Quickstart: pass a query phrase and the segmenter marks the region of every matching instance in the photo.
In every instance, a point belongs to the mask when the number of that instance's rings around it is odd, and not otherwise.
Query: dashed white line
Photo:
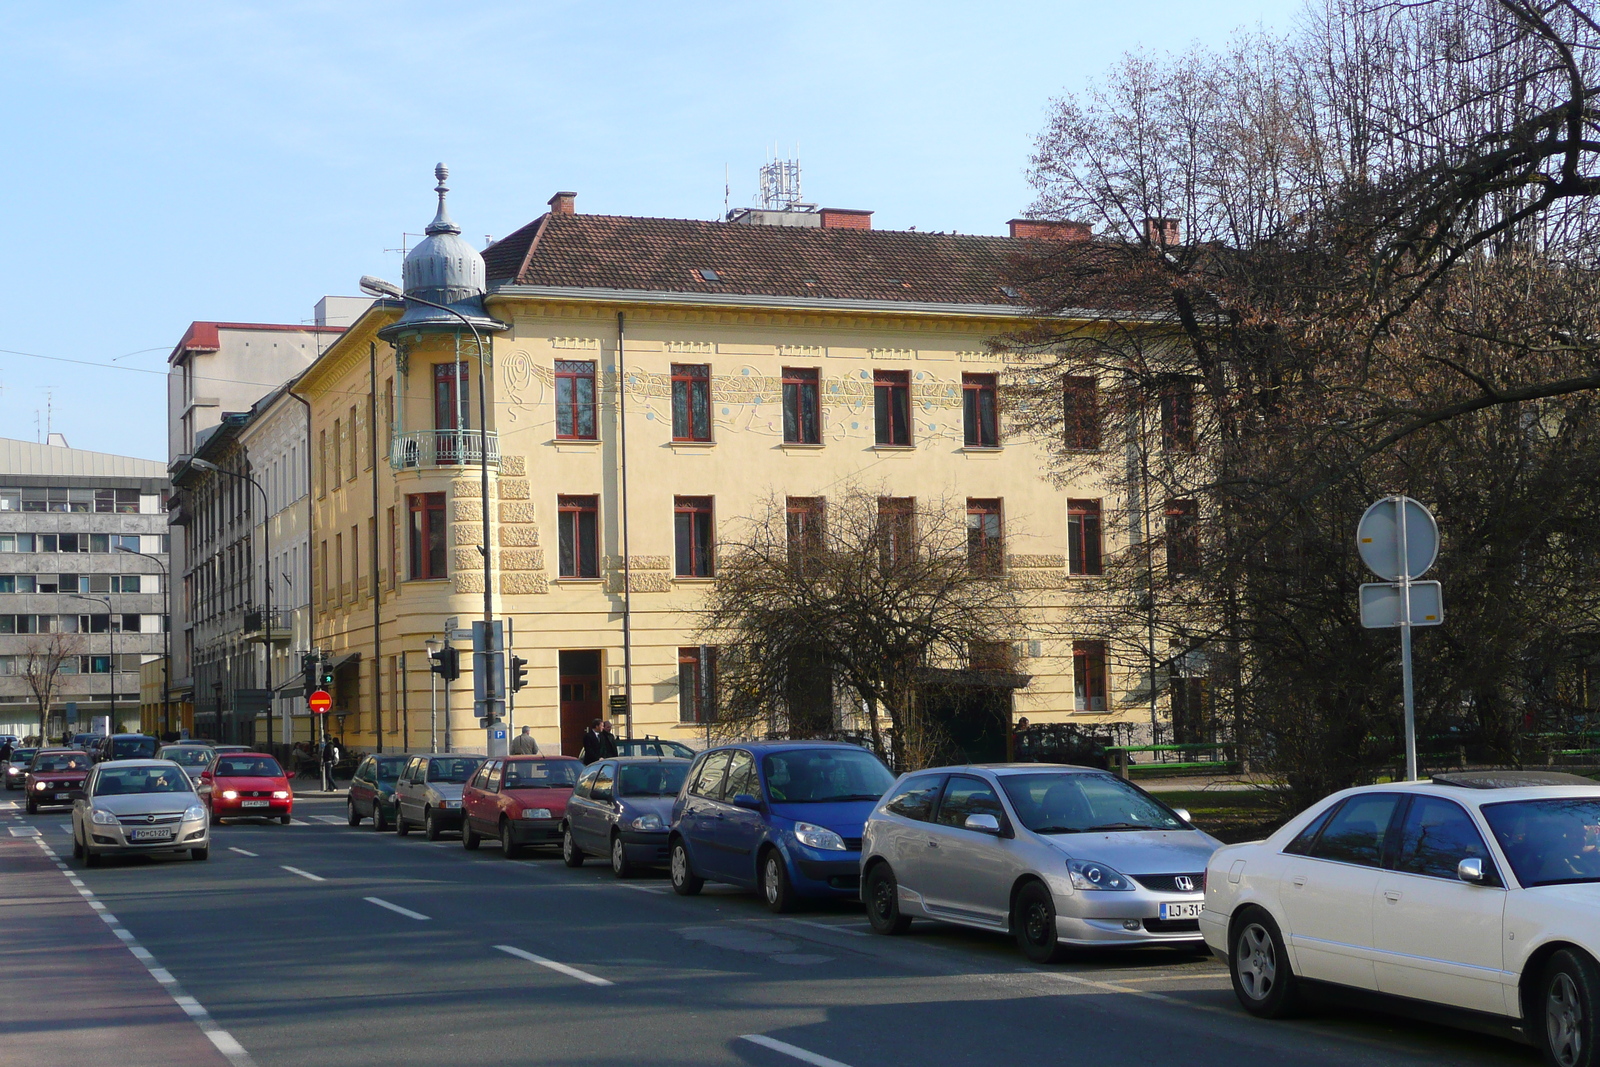
[[[783,1054],[816,1067],[850,1067],[841,1061],[836,1060],[761,1034],[742,1035],[741,1039]]]
[[[335,825],[340,825],[347,822],[347,818],[342,816],[318,815],[310,817],[320,823]]]
[[[282,869],[301,877],[318,882],[322,882],[328,880],[323,877],[293,866],[285,865],[280,865]]]
[[[372,896],[362,898],[368,902],[409,918],[420,921],[429,921],[430,917],[426,915]]]
[[[259,858],[259,854],[243,849],[231,846],[229,846],[229,850],[242,855],[254,858]]]
[[[601,883],[618,888],[629,889],[659,895],[664,895],[667,891],[660,887],[641,885],[624,882],[615,882],[613,883]]]
[[[787,922],[825,930],[847,936],[868,937],[869,935],[859,930],[849,929],[839,925],[793,918],[788,918]]]
[[[512,946],[504,945],[495,945],[497,950],[579,980],[595,986],[612,986],[613,982],[581,970]]]

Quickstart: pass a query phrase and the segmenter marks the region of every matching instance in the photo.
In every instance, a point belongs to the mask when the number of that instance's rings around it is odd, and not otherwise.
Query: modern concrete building
[[[170,492],[164,463],[70,448],[54,433],[50,445],[0,438],[0,731],[26,735],[98,728],[138,729],[140,725],[140,674],[142,663],[161,658],[168,639],[168,538],[166,504]]]

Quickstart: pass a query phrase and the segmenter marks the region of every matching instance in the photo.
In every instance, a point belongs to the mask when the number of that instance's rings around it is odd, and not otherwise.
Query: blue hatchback
[[[864,822],[895,777],[867,750],[845,743],[792,741],[737,744],[708,750],[697,758],[673,807],[669,851],[672,883],[679,895],[696,895],[708,879],[759,891],[773,911],[790,911],[801,897],[858,898],[861,841]]]

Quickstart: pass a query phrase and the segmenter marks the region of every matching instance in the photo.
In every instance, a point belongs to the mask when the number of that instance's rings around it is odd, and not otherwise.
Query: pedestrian
[[[600,749],[602,758],[614,758],[618,756],[618,748],[616,736],[612,729],[612,724],[608,719],[600,724]]]
[[[323,787],[325,791],[331,791],[335,788],[334,781],[334,768],[340,757],[339,747],[331,737],[326,737],[321,754],[324,782]]]
[[[3,742],[0,742],[0,766],[8,764],[13,751],[13,745],[11,740],[8,736]]]
[[[510,755],[536,755],[539,751],[536,739],[531,734],[531,727],[523,725],[521,734],[512,741],[510,748]]]
[[[580,753],[580,759],[586,764],[592,764],[603,757],[603,744],[600,734],[601,719],[595,718],[584,732],[582,739],[582,747]]]

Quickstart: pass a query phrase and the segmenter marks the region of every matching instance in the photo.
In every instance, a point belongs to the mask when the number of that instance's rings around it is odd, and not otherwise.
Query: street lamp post
[[[163,679],[163,710],[162,717],[164,734],[171,733],[170,708],[170,613],[171,593],[170,570],[167,564],[158,556],[122,546],[118,546],[117,551],[144,557],[153,560],[161,567],[166,609],[163,622],[164,654]]]
[[[250,484],[260,493],[263,504],[263,554],[260,564],[263,569],[263,577],[265,609],[264,620],[266,655],[266,688],[269,694],[267,705],[267,740],[269,744],[273,742],[273,640],[272,631],[273,627],[271,573],[270,528],[271,524],[270,503],[265,489],[251,476],[226,469],[210,461],[199,458],[192,458],[189,463],[197,469],[228,476]]]
[[[112,620],[113,608],[110,596],[101,597],[74,593],[70,595],[75,598],[90,600],[100,603],[104,603],[107,609],[107,628],[110,656],[110,685],[111,707],[108,734],[117,733],[119,728],[117,717],[118,700],[117,681],[118,668],[115,637],[117,632]]]

